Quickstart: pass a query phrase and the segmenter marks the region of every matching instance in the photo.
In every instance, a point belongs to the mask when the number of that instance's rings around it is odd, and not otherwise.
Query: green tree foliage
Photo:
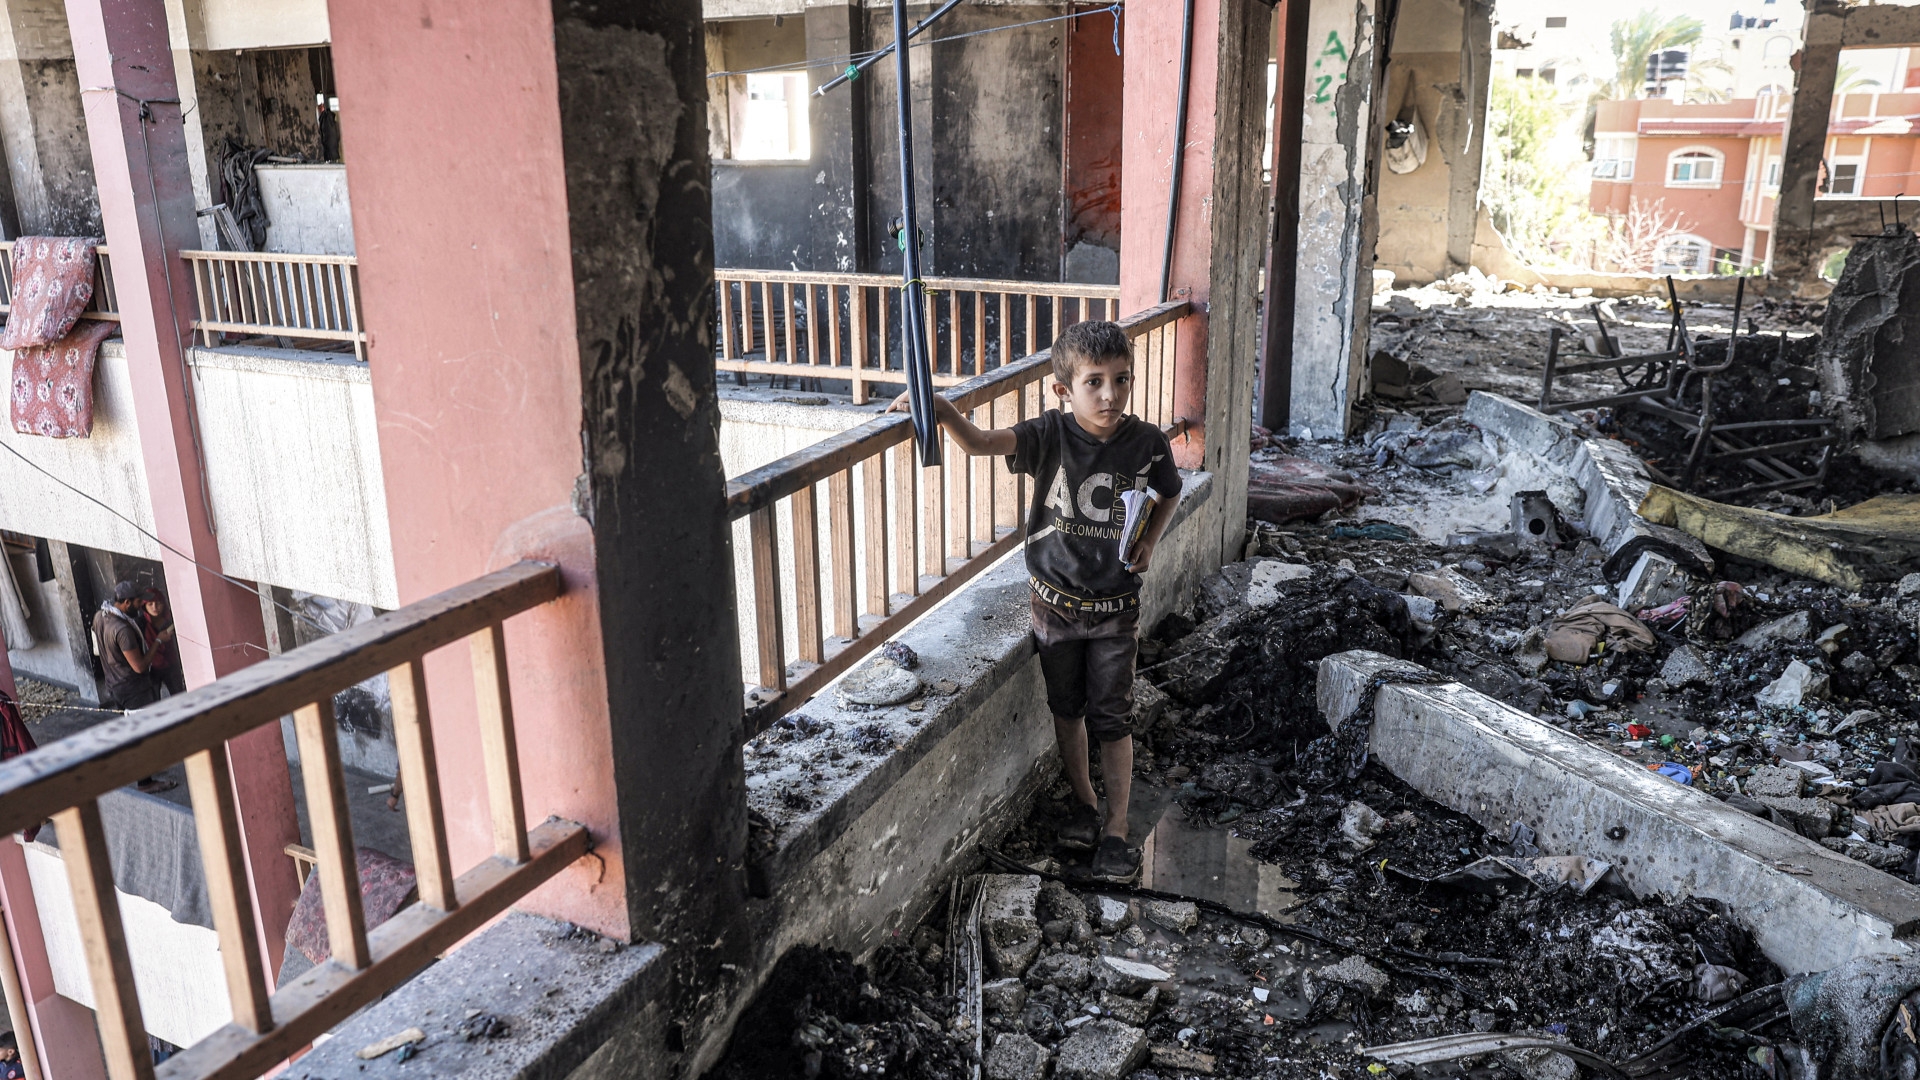
[[[1491,220],[1514,253],[1541,268],[1580,266],[1589,260],[1599,222],[1588,214],[1585,178],[1588,167],[1572,134],[1570,111],[1556,100],[1553,87],[1534,79],[1495,76],[1490,87],[1486,167],[1481,192]]]
[[[1645,85],[1647,59],[1655,53],[1696,43],[1701,38],[1704,28],[1700,19],[1683,15],[1667,15],[1649,7],[1628,18],[1614,22],[1609,33],[1615,69],[1612,77],[1596,85],[1594,100],[1626,100],[1640,97]]]

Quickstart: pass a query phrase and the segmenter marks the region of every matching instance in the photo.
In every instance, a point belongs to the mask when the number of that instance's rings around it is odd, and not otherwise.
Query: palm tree
[[[1700,19],[1682,15],[1665,15],[1653,9],[1644,9],[1630,18],[1612,24],[1610,35],[1615,68],[1612,78],[1596,86],[1595,100],[1622,100],[1640,97],[1646,80],[1646,64],[1649,57],[1662,51],[1692,44],[1699,40],[1704,29]]]
[[[1842,62],[1837,66],[1835,93],[1840,94],[1871,92],[1880,88],[1879,80],[1865,76],[1856,65]]]

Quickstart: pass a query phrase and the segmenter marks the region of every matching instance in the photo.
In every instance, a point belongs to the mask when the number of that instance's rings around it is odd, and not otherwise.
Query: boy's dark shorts
[[[1084,717],[1088,734],[1104,743],[1130,736],[1132,689],[1138,646],[1139,609],[1081,618],[1058,610],[1035,597],[1031,597],[1031,623],[1046,685],[1049,708],[1056,717]]]

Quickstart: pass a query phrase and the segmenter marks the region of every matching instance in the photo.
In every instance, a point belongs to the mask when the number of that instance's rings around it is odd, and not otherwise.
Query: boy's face
[[[1116,429],[1127,408],[1133,381],[1131,357],[1117,357],[1083,362],[1077,364],[1071,385],[1054,381],[1053,389],[1083,429],[1097,437],[1103,437]]]

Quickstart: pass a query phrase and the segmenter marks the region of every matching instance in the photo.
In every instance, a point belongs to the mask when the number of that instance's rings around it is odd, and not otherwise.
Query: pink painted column
[[[56,993],[44,939],[22,849],[13,836],[0,837],[0,916],[10,943],[33,1029],[30,1034],[39,1053],[44,1080],[105,1080],[106,1070],[90,1010]],[[17,699],[17,687],[8,657],[4,635],[0,633],[0,690]]]
[[[110,250],[156,532],[165,548],[162,560],[178,631],[178,645],[187,686],[196,688],[266,657],[264,633],[256,594],[219,577],[220,556],[201,463],[188,354],[193,313],[192,282],[177,252],[200,243],[164,0],[69,0],[67,7],[106,235]],[[282,849],[299,839],[290,779],[279,726],[272,723],[228,744],[254,900],[261,914],[262,944],[270,982],[283,954],[285,928],[299,891],[293,865]]]
[[[330,18],[350,183],[380,446],[400,600],[408,604],[527,556],[560,563],[568,591],[558,602],[508,621],[506,634],[525,801],[530,823],[554,812],[591,827],[595,851],[520,905],[623,939],[629,931],[592,533],[571,505],[582,468],[582,397],[552,10],[547,0],[504,0],[443,10],[397,7],[385,0],[332,0]],[[486,857],[492,846],[470,666],[464,645],[428,657],[429,694],[451,851],[456,873]],[[488,101],[483,128],[473,124],[476,101]]]
[[[1195,427],[1190,436],[1174,442],[1175,458],[1183,468],[1205,468],[1209,308],[1213,238],[1209,208],[1213,199],[1215,107],[1221,0],[1195,0],[1185,147],[1174,147],[1182,49],[1183,0],[1131,0],[1123,23],[1124,57],[1120,288],[1122,313],[1135,313],[1168,300],[1190,300],[1197,310],[1178,325],[1175,376],[1175,415],[1189,419]],[[1184,156],[1168,296],[1159,295],[1167,226],[1168,199],[1176,151]],[[1257,245],[1259,237],[1246,237],[1244,242]]]

